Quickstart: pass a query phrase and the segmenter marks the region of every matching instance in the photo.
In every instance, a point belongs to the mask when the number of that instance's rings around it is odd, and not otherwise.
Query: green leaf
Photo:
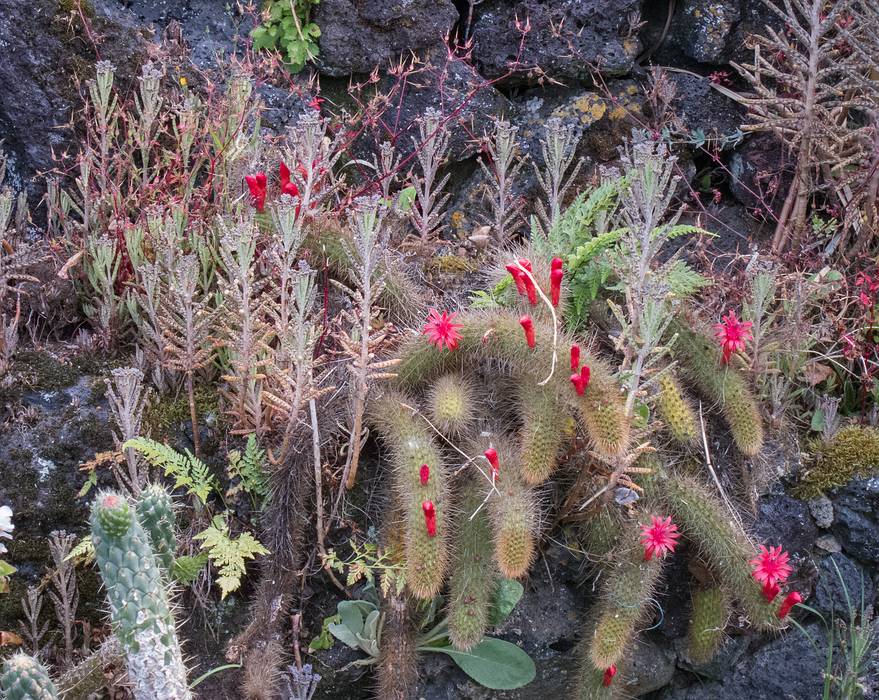
[[[341,617],[337,614],[324,618],[320,634],[311,641],[308,648],[309,652],[332,648],[333,644],[333,636],[330,632],[329,627],[332,624],[338,624]]]
[[[823,409],[817,408],[812,415],[810,426],[810,430],[814,432],[820,432],[824,430],[826,422]]]
[[[228,525],[223,515],[218,515],[212,520],[212,524],[203,531],[193,536],[193,540],[200,540],[212,563],[218,570],[217,582],[221,590],[221,598],[238,589],[242,578],[246,572],[246,560],[252,559],[258,554],[267,554],[268,550],[249,533],[245,531],[235,539],[230,538]]]
[[[7,577],[16,572],[17,569],[4,560],[0,560],[0,578]]]
[[[507,619],[523,595],[524,589],[521,583],[512,579],[502,578],[498,582],[489,621],[490,626],[497,626]]]
[[[416,196],[416,191],[414,187],[411,186],[404,188],[398,193],[397,206],[401,211],[406,212],[410,211]]]
[[[444,653],[451,657],[463,671],[475,681],[487,688],[495,690],[510,690],[525,686],[535,678],[536,672],[535,664],[528,654],[516,645],[496,638],[486,637],[468,652],[462,652],[449,645],[440,647],[422,646],[418,650]]]
[[[95,556],[95,552],[93,542],[90,535],[88,536],[84,536],[76,546],[74,546],[65,558],[65,561],[71,561],[79,559],[82,559],[85,564],[93,560]]]
[[[676,296],[683,297],[691,295],[700,288],[712,285],[711,281],[706,278],[691,268],[685,261],[678,259],[666,270],[666,276],[671,290]]]
[[[201,552],[194,556],[190,556],[186,555],[175,558],[172,567],[171,576],[175,580],[183,585],[189,585],[195,580],[208,561],[208,556],[206,552]]]

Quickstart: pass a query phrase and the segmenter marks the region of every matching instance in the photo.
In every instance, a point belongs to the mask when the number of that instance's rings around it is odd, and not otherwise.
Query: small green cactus
[[[694,590],[692,594],[692,615],[688,631],[687,642],[687,655],[690,661],[695,664],[701,664],[709,662],[715,655],[719,649],[724,639],[724,632],[729,616],[729,606],[728,599],[721,587],[714,586],[709,588]]]
[[[681,320],[671,325],[671,330],[677,334],[677,339],[672,346],[672,355],[679,361],[684,377],[705,398],[719,407],[739,449],[745,455],[754,456],[762,449],[764,437],[761,418],[757,402],[741,374],[731,367],[721,365],[721,351],[709,338],[693,330]]]
[[[541,484],[551,476],[557,465],[557,458],[570,420],[563,402],[556,395],[555,388],[536,387],[518,391],[518,403],[521,414],[522,426],[520,431],[522,475],[526,483],[533,485]]]
[[[453,436],[461,434],[469,425],[474,417],[474,405],[475,399],[472,387],[468,381],[455,374],[447,374],[438,378],[432,385],[427,398],[429,411],[434,424],[444,435]]]
[[[394,491],[397,502],[404,515],[406,575],[407,586],[414,596],[423,599],[432,598],[441,588],[446,574],[450,534],[447,524],[447,477],[441,454],[437,448],[432,430],[426,420],[414,414],[407,406],[415,406],[414,399],[390,390],[374,400],[371,409],[372,419],[391,452],[392,458]]]
[[[41,663],[32,657],[20,652],[15,654],[4,662],[0,676],[0,689],[5,700],[58,700],[58,692],[47,671]]]
[[[497,587],[498,572],[493,560],[493,546],[491,526],[485,508],[480,508],[483,498],[478,484],[472,481],[463,486],[464,495],[456,517],[456,539],[449,594],[449,635],[454,647],[464,652],[470,649],[483,638],[488,624],[491,602]]]
[[[137,517],[149,536],[155,554],[164,574],[168,576],[172,568],[176,551],[175,516],[171,497],[165,488],[157,484],[148,484],[140,495],[136,504]]]
[[[698,419],[693,409],[676,379],[670,372],[666,372],[661,375],[658,384],[659,390],[656,401],[657,412],[674,440],[682,446],[690,446],[697,442],[699,434]]]
[[[133,692],[137,700],[152,700],[156,698],[171,700],[187,700],[191,697],[186,678],[186,673],[159,563],[149,536],[124,496],[111,492],[101,492],[92,505],[91,527],[96,558],[106,590],[116,634],[125,652]]]

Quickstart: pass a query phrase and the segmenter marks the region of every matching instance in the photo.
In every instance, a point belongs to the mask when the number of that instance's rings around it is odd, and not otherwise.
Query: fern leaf
[[[221,598],[238,589],[246,570],[245,565],[247,560],[252,559],[261,554],[268,554],[268,550],[249,533],[244,532],[235,539],[230,538],[228,523],[223,515],[218,515],[212,520],[212,524],[205,530],[193,536],[193,539],[201,541],[201,546],[218,572],[217,582],[221,589]]]
[[[147,438],[139,437],[128,441],[123,445],[123,449],[133,449],[144,457],[152,465],[163,470],[165,476],[174,479],[174,488],[184,488],[191,494],[196,496],[202,504],[205,504],[210,494],[217,486],[216,478],[212,475],[208,466],[187,450],[182,454],[159,442]]]
[[[174,559],[172,570],[172,577],[178,582],[183,585],[189,585],[196,579],[203,568],[208,561],[208,554],[205,552],[201,552],[194,556],[181,556]]]

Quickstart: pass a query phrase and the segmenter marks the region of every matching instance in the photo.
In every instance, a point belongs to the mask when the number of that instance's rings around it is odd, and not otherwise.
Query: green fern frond
[[[269,492],[268,478],[265,472],[265,451],[259,446],[255,434],[249,434],[243,454],[236,450],[230,451],[228,457],[228,469],[230,476],[240,478],[240,488],[252,496],[256,497],[261,504]]]
[[[183,585],[189,585],[196,579],[201,571],[207,563],[209,558],[207,552],[201,552],[194,556],[190,556],[186,555],[175,558],[173,564],[171,574],[175,581]]]
[[[210,493],[217,489],[217,480],[204,463],[187,450],[182,454],[163,444],[147,438],[139,437],[127,441],[123,446],[123,450],[131,448],[142,455],[150,464],[163,470],[164,476],[175,479],[174,488],[185,488],[188,493],[196,496],[201,503],[205,504]]]
[[[691,268],[686,262],[680,259],[676,259],[666,268],[665,273],[671,292],[678,297],[683,297],[691,295],[703,287],[712,285],[711,281]]]
[[[268,554],[268,550],[249,533],[244,532],[235,539],[230,538],[228,522],[223,514],[213,517],[210,527],[192,537],[196,540],[200,540],[202,549],[206,552],[212,564],[217,568],[218,574],[216,581],[221,590],[221,598],[238,589],[246,570],[245,565],[247,560],[252,559],[257,555]]]

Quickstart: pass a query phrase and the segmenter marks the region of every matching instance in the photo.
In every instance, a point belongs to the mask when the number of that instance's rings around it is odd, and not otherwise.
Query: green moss
[[[63,363],[49,353],[36,351],[25,351],[18,353],[10,371],[21,376],[23,384],[30,389],[53,390],[66,388],[76,383],[79,373],[74,366]]]
[[[182,393],[177,396],[165,395],[154,401],[145,409],[143,419],[144,430],[156,440],[166,436],[181,424],[188,424],[190,420],[189,404],[186,394]],[[197,415],[201,422],[207,415],[213,413],[219,420],[219,396],[215,388],[210,386],[198,385],[194,391]]]
[[[825,492],[845,484],[855,478],[876,473],[879,469],[879,429],[857,425],[851,425],[841,429],[833,439],[828,442],[820,442],[815,445],[816,456],[813,465],[807,469],[796,489],[796,494],[801,498],[814,498]]]
[[[433,272],[457,274],[473,272],[475,268],[474,264],[464,258],[453,255],[445,255],[432,258],[427,265],[429,270]]]

